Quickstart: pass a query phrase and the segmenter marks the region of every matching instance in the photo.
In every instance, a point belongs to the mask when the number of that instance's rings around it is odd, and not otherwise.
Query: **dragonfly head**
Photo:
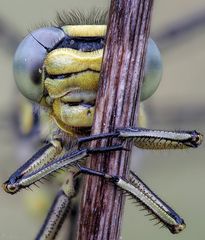
[[[107,26],[101,22],[96,24],[83,24],[75,25],[71,24],[58,27],[44,27],[31,32],[23,39],[16,51],[14,59],[14,75],[18,88],[25,97],[49,109],[52,117],[60,128],[67,132],[75,128],[91,128],[94,116],[96,95],[98,88],[99,79]],[[141,101],[145,100],[153,94],[157,88],[161,79],[162,67],[160,53],[156,45],[153,40],[149,39],[145,68],[145,74],[141,92]]]

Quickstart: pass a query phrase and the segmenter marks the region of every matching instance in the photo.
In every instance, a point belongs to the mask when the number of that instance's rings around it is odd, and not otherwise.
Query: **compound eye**
[[[66,36],[63,30],[58,28],[52,27],[47,28],[41,28],[32,32],[25,37],[20,44],[17,49],[14,58],[13,67],[14,73],[14,77],[18,88],[23,95],[27,98],[31,100],[36,102],[40,102],[40,101],[43,96],[44,86],[43,88],[42,71],[43,63],[47,53],[49,49],[51,49],[60,41]]]
[[[157,46],[153,40],[151,39],[148,40],[148,45],[145,63],[145,73],[142,85],[141,93],[141,97],[140,100],[143,101],[152,96],[157,89],[161,80],[162,74],[162,62],[160,52]]]

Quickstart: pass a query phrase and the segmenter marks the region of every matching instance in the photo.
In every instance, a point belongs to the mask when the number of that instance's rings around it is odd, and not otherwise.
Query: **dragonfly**
[[[87,15],[76,11],[62,16],[58,15],[58,25],[39,28],[31,32],[22,40],[17,49],[14,58],[14,77],[18,88],[24,97],[45,109],[54,124],[48,138],[48,143],[39,150],[27,161],[11,175],[7,181],[3,183],[3,188],[7,193],[14,194],[49,177],[53,173],[62,169],[67,169],[67,177],[61,188],[57,194],[44,222],[35,239],[55,239],[64,221],[73,200],[77,193],[76,184],[77,178],[84,173],[104,178],[140,204],[172,233],[176,234],[184,230],[186,225],[182,217],[178,214],[149,188],[134,172],[130,171],[127,179],[85,167],[83,163],[89,155],[113,151],[124,151],[123,145],[106,146],[99,148],[90,148],[88,143],[97,139],[116,138],[123,140],[131,139],[137,148],[157,150],[166,149],[179,149],[196,148],[202,143],[203,135],[195,130],[189,131],[152,130],[143,127],[143,122],[139,119],[140,128],[129,127],[104,134],[90,135],[95,109],[95,103],[98,87],[99,77],[105,43],[107,12],[93,11]],[[145,73],[143,81],[140,100],[144,101],[153,95],[160,83],[162,72],[162,64],[159,50],[153,40],[149,38],[146,59]]]

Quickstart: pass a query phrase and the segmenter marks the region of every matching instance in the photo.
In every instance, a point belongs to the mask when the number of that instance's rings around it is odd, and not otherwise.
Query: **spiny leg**
[[[185,226],[183,220],[169,207],[150,190],[143,182],[132,173],[131,174],[130,180],[126,181],[116,176],[112,176],[99,172],[93,170],[80,167],[81,172],[100,176],[108,179],[123,190],[128,194],[132,196],[135,200],[139,201],[143,205],[166,226],[170,229],[171,232],[176,233],[182,230]],[[30,169],[27,174],[23,175],[19,174],[19,170],[11,176],[11,178],[4,185],[4,189],[7,189],[7,192],[14,193],[13,189],[17,189],[17,191],[34,183],[42,178],[59,169],[75,164],[86,157],[90,154],[109,151],[118,150],[123,150],[122,146],[115,146],[111,147],[108,147],[96,149],[87,149],[75,150],[61,157],[56,160],[49,163],[34,171],[27,164],[27,168]],[[35,165],[31,160],[31,165]],[[11,188],[13,191],[9,192]],[[21,168],[24,170],[26,168]]]
[[[163,201],[134,173],[131,170],[129,174],[128,181],[118,176],[114,176],[101,172],[97,171],[81,166],[77,164],[79,169],[81,173],[103,177],[114,183],[121,190],[127,195],[132,196],[130,197],[140,203],[150,214],[154,216],[154,219],[158,219],[161,223],[169,229],[171,233],[175,234],[181,232],[186,226],[183,219],[170,207]]]
[[[79,150],[72,150],[58,158],[54,159],[51,160],[53,161],[46,162],[42,162],[44,163],[39,165],[41,166],[37,168],[39,160],[36,156],[34,160],[31,159],[16,171],[11,176],[3,185],[4,190],[8,193],[13,194],[24,188],[28,187],[33,184],[34,184],[47,176],[52,173],[58,171],[58,170],[72,165],[78,161],[82,160],[89,156],[89,154],[102,153],[110,151],[114,151],[125,150],[121,145],[117,145],[115,146],[108,147],[94,148],[95,149],[86,148]]]
[[[3,184],[4,190],[9,193],[16,193],[19,189],[24,187],[29,186],[47,175],[58,169],[73,163],[86,157],[91,151],[89,153],[89,149],[78,150],[70,152],[58,159],[54,159],[62,150],[61,141],[56,139],[55,143],[49,144],[40,150],[27,162],[21,167],[13,174],[11,176],[8,181]],[[125,128],[123,129],[119,129],[112,133],[95,135],[79,139],[79,143],[81,144],[87,141],[89,141],[108,137],[112,137],[125,138],[132,139],[137,147],[148,149],[180,149],[193,147],[197,147],[202,143],[203,135],[195,131],[174,131],[152,130],[141,128]],[[94,151],[99,152],[99,149],[92,149],[92,154]],[[115,149],[112,147],[107,147],[110,151]],[[106,150],[106,148],[101,148],[102,152]]]
[[[119,187],[138,201],[165,225],[173,233],[177,233],[184,229],[185,225],[182,219],[166,204],[160,199],[138,178],[131,172],[131,180],[124,180],[116,176],[112,176],[91,170],[88,172],[84,171],[87,173],[97,175],[108,179],[115,183],[115,185]],[[98,149],[82,149],[73,151],[50,163],[46,164],[39,168],[37,164],[30,160],[14,173],[8,181],[4,185],[5,190],[10,193],[14,193],[21,189],[34,183],[52,172],[75,163],[80,160],[95,152],[101,152],[117,150],[122,150],[122,146],[113,146],[115,147],[110,147]],[[152,139],[152,146],[148,148],[154,149],[175,148],[196,147],[202,142],[202,135],[195,131],[191,132],[179,131],[181,132],[151,130],[145,129],[121,129],[114,133],[114,137],[130,138],[134,138],[135,143],[142,147],[146,143]],[[95,138],[103,138],[106,136],[99,135]],[[91,135],[88,141],[93,140]],[[165,143],[161,144],[161,140],[165,141]],[[172,142],[167,145],[167,141]],[[113,137],[112,133],[108,136]],[[139,145],[140,140],[143,144]],[[32,158],[36,160],[38,158]],[[24,175],[21,175],[23,171]],[[83,172],[82,167],[81,170]]]
[[[39,150],[25,163],[10,176],[9,180],[4,183],[3,187],[5,191],[11,194],[13,194],[19,191],[19,187],[17,183],[19,179],[23,179],[25,177],[29,175],[53,161],[57,156],[63,152],[63,145],[60,139],[56,139],[51,141]]]
[[[127,195],[131,196],[131,198],[140,203],[140,205],[144,207],[144,209],[148,211],[149,215],[153,215],[154,219],[158,219],[161,223],[169,229],[171,233],[175,234],[181,232],[186,226],[183,219],[173,210],[164,202],[139,178],[131,171],[130,171],[128,180],[125,180],[117,176],[113,176],[102,172],[97,171],[84,167],[77,163],[76,164],[77,168],[73,168],[72,171],[69,171],[67,180],[66,180],[61,189],[57,194],[55,199],[41,228],[35,240],[48,240],[55,239],[55,237],[59,231],[64,221],[70,207],[72,198],[75,196],[74,182],[76,177],[81,173],[103,177],[116,185],[122,191]]]
[[[199,146],[202,142],[203,138],[203,135],[195,130],[191,131],[173,131],[157,130],[153,130],[141,128],[137,129],[127,128],[126,129],[122,129],[118,131],[120,132],[120,137],[124,138],[128,138],[132,139],[133,137],[134,145],[137,147],[147,149],[178,149],[195,148]]]
[[[135,146],[139,148],[148,149],[175,149],[196,148],[201,144],[203,139],[203,135],[195,130],[191,131],[176,131],[156,130],[152,130],[144,128],[126,128],[122,129],[117,129],[116,132],[99,134],[81,138],[80,137],[78,141],[80,145],[88,141],[107,138],[111,137],[114,138],[130,139],[133,140]]]
[[[76,195],[75,186],[75,178],[78,171],[74,169],[68,171],[68,175],[65,182],[64,183],[61,188],[56,195],[56,196],[50,209],[43,224],[36,237],[35,240],[51,240],[55,239],[56,236],[61,228],[66,217],[69,212],[71,205],[72,198]]]

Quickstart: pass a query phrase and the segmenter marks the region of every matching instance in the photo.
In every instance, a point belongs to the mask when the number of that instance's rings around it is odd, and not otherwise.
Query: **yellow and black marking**
[[[81,25],[75,26],[69,25],[61,28],[67,35],[56,45],[53,50],[49,50],[49,52],[45,59],[43,68],[44,70],[43,76],[45,76],[45,88],[53,103],[52,108],[53,110],[51,114],[58,126],[66,132],[71,134],[75,132],[75,128],[87,128],[92,126],[95,107],[94,109],[96,95],[98,87],[99,77],[102,59],[104,44],[104,38],[106,30],[106,25]]]
[[[46,106],[51,116],[55,121],[60,129],[66,133],[73,136],[86,135],[88,128],[91,128],[95,109],[95,103],[99,80],[103,53],[105,45],[105,39],[107,28],[107,11],[94,10],[87,15],[77,11],[68,13],[69,15],[58,16],[58,27],[53,27],[41,28],[31,32],[21,43],[16,52],[14,60],[14,73],[17,85],[22,94],[29,99],[38,103],[43,106]],[[146,95],[141,98],[143,100],[152,95],[156,89],[161,79],[161,71],[160,54],[157,47],[153,41],[149,38],[148,49],[148,57],[151,56],[152,67],[148,64],[149,74],[145,74],[144,80],[145,86],[152,85],[152,90],[146,87]],[[156,81],[149,81],[153,75]],[[153,66],[157,67],[157,71],[153,70]],[[156,76],[155,72],[160,72]]]

